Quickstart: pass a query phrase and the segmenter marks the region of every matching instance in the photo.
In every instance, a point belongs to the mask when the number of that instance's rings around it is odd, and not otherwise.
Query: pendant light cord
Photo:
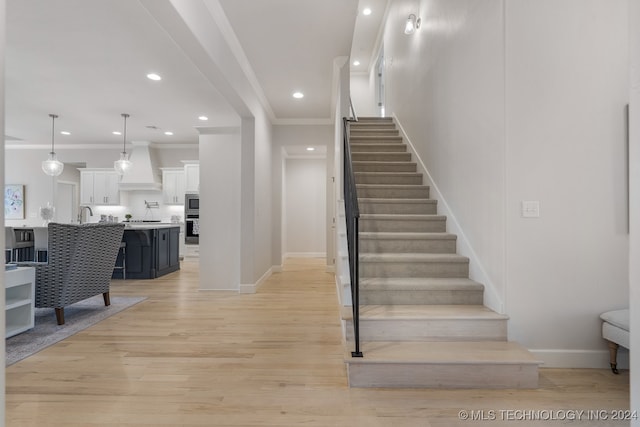
[[[126,154],[126,123],[127,119],[129,116],[129,114],[123,113],[122,112],[122,116],[124,119],[123,140],[123,153]]]
[[[55,120],[58,116],[54,114],[49,114],[49,115],[52,119],[52,139],[51,137],[52,143],[52,147],[51,152],[53,155],[54,151],[54,144],[55,126]]]

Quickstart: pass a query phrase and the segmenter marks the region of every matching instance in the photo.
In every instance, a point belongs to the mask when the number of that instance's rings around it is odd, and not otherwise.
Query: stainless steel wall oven
[[[199,231],[199,194],[195,193],[187,193],[185,196],[185,244],[198,244],[200,232]]]

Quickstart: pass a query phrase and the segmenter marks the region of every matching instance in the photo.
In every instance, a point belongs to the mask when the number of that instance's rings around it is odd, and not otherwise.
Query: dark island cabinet
[[[160,227],[156,228],[146,227],[131,227],[124,230],[123,240],[126,244],[126,279],[153,279],[180,269],[179,258],[179,243],[180,227],[175,227]],[[122,278],[122,270],[115,270],[112,278]],[[121,265],[122,254],[118,255],[117,265]]]
[[[180,229],[176,227],[174,228],[168,228],[158,229],[158,253],[157,274],[160,276],[179,269],[179,247]]]

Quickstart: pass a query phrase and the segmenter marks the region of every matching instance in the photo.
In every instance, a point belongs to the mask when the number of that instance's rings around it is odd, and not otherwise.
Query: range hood
[[[162,186],[157,167],[152,154],[152,150],[148,141],[131,141],[133,147],[131,151],[130,158],[132,165],[131,169],[127,173],[122,176],[119,186],[121,191],[138,191],[161,190]]]

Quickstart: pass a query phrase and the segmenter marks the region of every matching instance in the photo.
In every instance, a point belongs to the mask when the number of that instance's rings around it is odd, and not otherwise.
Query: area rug
[[[53,308],[35,308],[35,327],[30,330],[6,339],[6,366],[13,364],[39,351],[95,324],[146,299],[146,297],[128,297],[110,296],[111,306],[104,306],[104,301],[102,295],[96,296],[69,306],[65,308],[65,325],[57,325],[55,313]]]

